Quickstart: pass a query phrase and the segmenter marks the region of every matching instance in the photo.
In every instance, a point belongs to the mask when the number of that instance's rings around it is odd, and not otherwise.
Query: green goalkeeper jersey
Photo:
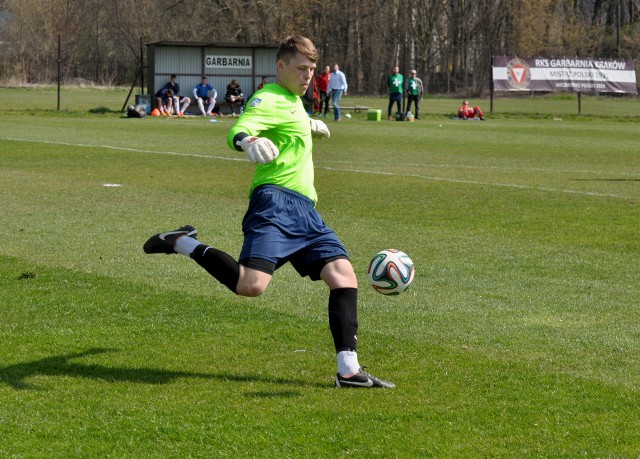
[[[233,144],[235,136],[241,132],[258,137],[265,137],[271,140],[281,152],[273,162],[266,164],[257,164],[251,187],[250,194],[258,186],[266,184],[277,185],[297,192],[309,198],[315,203],[317,196],[314,186],[314,171],[312,157],[312,140],[309,116],[306,112],[299,96],[293,94],[276,83],[267,84],[251,97],[243,114],[228,133],[227,142],[231,148],[236,149]]]

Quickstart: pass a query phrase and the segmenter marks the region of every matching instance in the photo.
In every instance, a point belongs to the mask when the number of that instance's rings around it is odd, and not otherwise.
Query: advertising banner
[[[494,91],[534,91],[595,93],[608,92],[637,94],[635,60],[624,60],[581,58],[561,58],[529,57],[525,58],[502,56],[493,56],[493,75]]]

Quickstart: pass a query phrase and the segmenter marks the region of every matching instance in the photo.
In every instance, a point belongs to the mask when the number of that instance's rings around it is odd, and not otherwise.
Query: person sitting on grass
[[[475,119],[477,116],[480,120],[484,121],[484,114],[481,110],[479,106],[476,106],[472,109],[471,109],[467,100],[465,100],[462,105],[458,110],[458,118],[467,120],[468,119]]]

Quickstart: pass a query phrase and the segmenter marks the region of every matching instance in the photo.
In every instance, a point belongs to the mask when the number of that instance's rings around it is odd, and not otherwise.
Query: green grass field
[[[332,137],[315,145],[317,208],[346,244],[360,281],[360,360],[373,374],[398,384],[395,390],[341,390],[333,387],[335,359],[327,321],[327,287],[301,278],[288,265],[277,272],[268,292],[256,299],[235,297],[185,256],[145,256],[141,246],[151,234],[185,224],[197,226],[202,241],[238,255],[242,240],[241,226],[253,166],[224,144],[233,119],[125,119],[119,113],[90,114],[97,106],[119,111],[128,90],[65,90],[63,112],[57,115],[54,89],[0,89],[0,97],[12,102],[0,115],[0,214],[4,234],[0,250],[0,457],[335,457],[349,454],[362,457],[640,457],[640,266],[640,162],[638,100],[583,98],[584,117],[567,116],[578,106],[570,98],[501,99],[498,103],[512,107],[482,123],[449,120],[459,100],[435,98],[424,100],[425,119],[413,123],[371,122],[362,113],[340,123],[328,122]],[[399,297],[383,297],[366,284],[367,262],[378,250],[391,247],[405,250],[417,265],[414,286]],[[368,105],[386,108],[386,100],[346,98]]]

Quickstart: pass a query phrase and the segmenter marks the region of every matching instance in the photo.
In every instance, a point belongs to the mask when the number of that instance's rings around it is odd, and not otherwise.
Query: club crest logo
[[[514,58],[507,64],[507,80],[511,86],[517,89],[524,89],[528,87],[531,80],[531,71],[527,62],[520,58]]]
[[[255,98],[251,101],[250,106],[251,107],[256,107],[261,103],[262,99],[260,98]]]

